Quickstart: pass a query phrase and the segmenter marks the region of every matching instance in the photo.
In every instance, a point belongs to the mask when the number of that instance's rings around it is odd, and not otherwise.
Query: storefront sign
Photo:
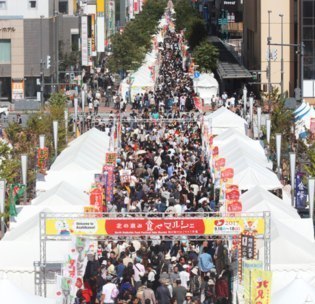
[[[251,277],[251,272],[255,269],[262,270],[263,268],[263,262],[259,260],[243,260],[242,263],[242,275],[241,277],[243,282],[244,290],[244,295],[245,303],[250,303],[251,289],[250,291]]]
[[[95,33],[95,16],[93,13],[91,16],[91,51],[94,53],[96,50]]]
[[[3,32],[14,32],[17,30],[13,27],[2,27],[1,29],[0,27],[0,31]]]
[[[81,58],[82,64],[83,66],[87,66],[89,65],[89,61],[88,42],[88,16],[81,16]]]
[[[24,99],[24,80],[12,80],[12,100],[20,100]]]
[[[226,166],[225,165],[225,158],[219,158],[219,159],[215,161],[215,168],[218,170],[222,167]]]

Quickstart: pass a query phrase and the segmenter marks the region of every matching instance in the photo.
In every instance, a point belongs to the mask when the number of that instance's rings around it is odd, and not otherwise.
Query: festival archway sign
[[[235,238],[239,239],[245,231],[254,233],[256,238],[263,240],[264,246],[264,270],[270,270],[270,212],[262,212],[258,213],[239,213],[232,216],[227,214],[217,213],[189,213],[179,217],[170,217],[170,215],[163,213],[154,213],[154,217],[148,213],[140,213],[138,217],[135,215],[128,217],[124,217],[120,214],[106,213],[92,215],[68,213],[40,213],[40,273],[38,282],[36,288],[38,294],[42,296],[46,296],[46,275],[47,249],[46,244],[50,241],[68,241],[75,236],[99,241],[108,239],[110,237],[131,238],[157,236],[172,238],[183,236],[207,240],[211,236],[217,236]]]

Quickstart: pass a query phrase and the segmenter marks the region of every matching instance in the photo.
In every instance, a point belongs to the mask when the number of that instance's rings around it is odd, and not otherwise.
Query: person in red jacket
[[[223,270],[220,275],[215,284],[215,291],[217,299],[224,299],[228,300],[229,296],[229,287],[228,276],[226,272],[226,270]]]

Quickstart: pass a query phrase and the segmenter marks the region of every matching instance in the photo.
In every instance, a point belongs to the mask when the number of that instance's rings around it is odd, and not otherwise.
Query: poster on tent
[[[251,287],[250,285],[251,293],[251,303],[254,304],[270,304],[271,302],[271,298],[272,276],[272,272],[270,271],[261,270],[257,269],[255,269],[251,271]]]
[[[226,212],[229,213],[235,213],[242,212],[242,204],[240,200],[240,194],[238,185],[228,184],[226,186],[225,196]]]
[[[114,166],[112,165],[104,165],[103,168],[103,172],[105,176],[105,201],[108,202],[112,200],[113,199],[114,187],[115,179],[114,170]]]
[[[305,209],[306,207],[307,196],[308,194],[307,188],[304,184],[303,182],[303,178],[304,174],[301,172],[297,172],[295,182],[295,193],[294,191],[295,196],[295,200],[296,208],[299,209]]]

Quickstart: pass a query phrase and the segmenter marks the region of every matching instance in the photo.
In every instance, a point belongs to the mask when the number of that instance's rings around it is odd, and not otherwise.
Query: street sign
[[[200,72],[199,71],[195,71],[194,74],[194,78],[199,78],[200,76]]]

